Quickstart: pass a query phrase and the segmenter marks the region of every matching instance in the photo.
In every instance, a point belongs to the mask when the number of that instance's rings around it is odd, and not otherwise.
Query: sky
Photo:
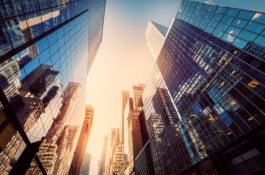
[[[181,0],[107,0],[106,6],[103,35],[103,40],[87,78],[87,90],[86,103],[90,105],[94,108],[94,118],[86,152],[89,152],[92,156],[90,167],[90,175],[96,175],[98,171],[98,161],[100,160],[104,137],[112,127],[120,127],[121,115],[121,91],[126,90],[132,93],[132,86],[141,83],[145,84],[154,62],[154,60],[148,47],[144,34],[149,20],[151,20],[169,27],[172,18],[176,16]],[[198,0],[196,1],[210,3],[250,10],[264,12],[265,10],[265,0]]]

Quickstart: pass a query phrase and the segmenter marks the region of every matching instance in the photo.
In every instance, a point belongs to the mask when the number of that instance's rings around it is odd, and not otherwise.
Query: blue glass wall
[[[214,6],[207,4],[189,1],[183,1],[178,13],[177,18],[181,19],[209,33],[210,33],[219,38],[221,38],[227,42],[232,43],[232,45],[242,48],[250,41],[262,46],[265,47],[265,14],[260,12],[256,12],[238,9],[226,7],[218,6]]]
[[[4,101],[1,96],[0,149],[0,174],[11,173],[24,150],[27,146],[42,140],[49,132],[56,118],[63,108],[62,105],[71,98],[67,99],[69,92],[64,90],[73,82],[80,86],[80,95],[75,98],[75,103],[71,108],[72,113],[68,119],[62,123],[63,126],[69,124],[76,126],[81,126],[85,116],[85,101],[89,30],[89,1],[83,0],[71,0],[67,1],[47,0],[5,0],[0,2],[0,9],[1,13],[0,20],[0,87],[6,98]],[[35,157],[27,174],[32,174],[35,170],[35,174],[42,174],[39,168],[40,165],[35,162]],[[41,165],[47,173],[51,173],[52,169],[41,159]],[[7,115],[9,105],[12,109],[16,120]],[[55,139],[51,144],[57,144]],[[23,128],[23,133],[20,129],[18,128]],[[8,104],[4,103],[7,99]]]
[[[265,161],[262,150],[249,138],[245,139],[245,143],[239,142],[239,138],[246,137],[246,134],[264,126],[265,114],[265,94],[264,42],[260,42],[264,36],[264,22],[262,13],[248,11],[188,1],[184,0],[168,35],[147,83],[144,93],[144,107],[147,120],[149,124],[150,143],[154,159],[156,174],[197,173],[198,171],[205,173],[210,170],[216,173],[229,173],[233,172],[239,174],[265,172],[265,168],[256,162]],[[170,113],[176,113],[173,118],[175,125],[167,126],[163,106],[157,110],[157,105],[161,99],[155,99],[157,88],[163,88],[167,90],[174,108],[169,108]],[[234,151],[220,153],[228,156],[220,156],[216,159],[212,158],[206,163],[210,156],[215,156],[222,148],[227,150],[232,143],[237,143],[246,149],[240,152],[234,147],[230,147]],[[168,143],[176,145],[184,150],[182,156],[177,148],[166,149]],[[260,138],[261,130],[253,135],[262,145],[263,141]],[[228,172],[221,168],[221,164],[228,167]],[[189,168],[193,165],[199,165],[199,169]],[[243,156],[245,154],[250,154],[247,158]],[[225,158],[220,162],[218,158]],[[227,161],[229,165],[222,163]],[[242,161],[235,161],[242,158]],[[176,142],[179,139],[183,141]],[[253,168],[254,164],[258,166]]]

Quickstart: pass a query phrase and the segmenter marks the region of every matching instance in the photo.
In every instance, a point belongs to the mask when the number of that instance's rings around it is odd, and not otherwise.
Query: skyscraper
[[[145,86],[144,84],[140,84],[137,86],[133,86],[134,102],[134,109],[139,110],[141,110],[142,106],[143,108],[142,94]]]
[[[128,102],[124,109],[124,117],[127,117],[128,126],[127,131],[128,129],[128,165],[124,167],[125,170],[128,166],[128,171],[130,175],[136,174],[135,160],[139,153],[141,152],[144,154],[141,157],[140,161],[138,161],[138,166],[139,162],[143,164],[144,168],[139,168],[139,166],[137,167],[138,169],[137,173],[140,174],[145,172],[146,171],[151,172],[149,173],[154,172],[152,164],[147,163],[144,159],[145,156],[148,151],[150,152],[151,151],[147,149],[151,147],[146,147],[145,146],[146,150],[143,150],[142,150],[145,144],[147,143],[149,138],[146,127],[145,117],[143,109],[142,94],[144,90],[145,86],[144,84],[140,84],[137,86],[133,85],[133,97],[135,98],[129,97]],[[151,156],[151,153],[147,155]],[[152,159],[150,156],[149,158]]]
[[[91,67],[96,55],[100,45],[102,41],[103,29],[105,12],[105,8],[106,0],[91,0],[89,1],[90,5],[89,25],[89,29],[88,54],[87,73],[88,73]]]
[[[117,148],[120,144],[120,136],[119,129],[117,128],[111,128],[111,133],[110,133],[108,154],[107,161],[105,169],[105,174],[108,175],[118,174],[119,170],[119,169],[121,166],[121,165],[118,167],[114,166],[117,164],[115,163],[114,162],[115,156],[118,156],[114,153],[117,152]]]
[[[120,130],[121,134],[121,138],[119,139],[121,139],[121,143],[124,144],[124,118],[125,114],[123,113],[125,113],[125,109],[128,102],[129,96],[129,92],[127,91],[122,91],[121,94],[121,111],[122,109],[121,113],[122,111],[121,126],[121,132]]]
[[[265,119],[264,110],[264,81],[265,75],[264,71],[265,37],[265,13],[244,10],[184,0],[169,31],[163,46],[150,75],[143,94],[144,109],[146,117],[155,170],[155,174],[204,174],[208,173],[215,174],[246,174],[265,173],[264,166],[260,163],[265,161],[264,123]]]
[[[135,153],[134,166],[135,175],[151,175],[155,174],[154,169],[151,150],[150,145],[149,137],[146,124],[144,111],[142,110],[139,115],[138,118],[139,123],[140,127],[141,137],[142,144],[140,152],[136,154]]]
[[[129,157],[129,169],[130,175],[134,170],[134,160],[140,151],[143,146],[143,145],[141,137],[141,130],[140,126],[139,117],[140,111],[138,110],[130,110],[130,112],[127,119],[128,121],[128,143],[129,149],[128,147]]]
[[[104,175],[105,171],[106,163],[106,159],[108,147],[108,135],[106,136],[104,136],[103,146],[102,150],[100,163],[99,166],[99,171],[98,175]]]
[[[165,40],[166,34],[168,29],[167,27],[152,21],[149,21],[146,31],[145,36],[146,37],[148,46],[151,52],[154,59],[158,59],[157,58],[161,50]]]
[[[93,121],[94,109],[89,105],[87,105],[85,109],[86,113],[84,121],[82,127],[75,150],[73,156],[68,174],[71,175],[79,175],[81,170],[82,164],[84,157],[87,144],[89,138],[90,132],[92,125]]]
[[[155,174],[154,167],[153,163],[151,150],[150,146],[150,142],[148,141],[141,150],[135,159],[134,163],[135,171],[135,175],[153,175]]]
[[[81,168],[80,175],[89,175],[90,167],[91,158],[91,154],[90,153],[86,153],[84,156],[83,162]]]
[[[95,56],[97,49],[92,49],[92,46],[98,48],[102,38],[103,18],[104,17],[105,1],[101,1],[95,4],[89,1],[82,0],[78,1],[50,1],[46,0],[32,1],[28,0],[22,1],[9,0],[0,2],[1,16],[0,23],[1,27],[0,34],[0,86],[1,112],[0,153],[0,174],[22,174],[33,171],[39,174],[51,174],[53,167],[50,167],[51,162],[55,163],[58,157],[57,150],[58,144],[62,134],[66,137],[69,132],[64,129],[66,124],[70,123],[76,126],[81,126],[84,120],[85,113],[84,109],[85,105],[86,77],[88,61],[95,58],[89,55],[91,48]],[[72,98],[68,90],[74,90],[71,88],[73,84],[78,84],[79,88],[78,93]],[[45,159],[41,159],[45,153],[51,152],[55,156]],[[94,38],[89,34],[93,31],[98,31]],[[62,119],[58,118],[64,118],[59,127],[55,124]],[[59,130],[49,129],[55,125]],[[102,19],[100,20],[92,20],[92,15],[94,19]],[[52,149],[47,149],[43,147],[49,147]],[[91,10],[96,8],[101,10]],[[62,114],[67,110],[67,114]],[[54,133],[57,135],[52,135],[49,133]]]

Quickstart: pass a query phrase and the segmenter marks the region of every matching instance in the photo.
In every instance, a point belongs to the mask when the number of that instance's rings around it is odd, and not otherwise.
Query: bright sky
[[[144,34],[149,20],[168,26],[173,18],[176,14],[182,0],[107,0],[103,36],[103,40],[94,62],[88,76],[87,91],[87,104],[91,105],[94,109],[94,118],[91,133],[88,142],[88,146],[86,151],[92,154],[90,169],[90,175],[97,175],[98,169],[98,160],[100,160],[103,143],[103,138],[108,132],[108,128],[116,127],[120,127],[120,120],[121,112],[120,108],[121,102],[121,90],[132,91],[132,86],[141,83],[145,83],[154,62],[151,53],[148,48]],[[258,11],[265,11],[265,0],[207,0],[208,2],[233,7]],[[202,2],[207,2],[202,0],[196,0]]]

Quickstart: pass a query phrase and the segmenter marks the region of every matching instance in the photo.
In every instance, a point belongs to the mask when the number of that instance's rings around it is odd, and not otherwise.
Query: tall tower
[[[89,12],[90,10],[89,23],[89,33],[88,50],[88,57],[87,68],[87,72],[88,74],[91,67],[96,55],[102,41],[103,33],[104,20],[105,12],[105,8],[106,0],[90,0],[89,3],[90,3],[90,7]]]
[[[76,175],[80,174],[81,169],[84,158],[85,152],[91,129],[93,121],[94,110],[90,105],[86,105],[86,109],[85,107],[86,113],[85,118],[80,133],[76,147],[70,167],[68,175]]]
[[[121,167],[122,163],[121,161],[120,165],[116,164],[114,164],[115,154],[117,150],[116,148],[120,145],[120,136],[119,129],[117,128],[111,128],[111,131],[109,140],[107,160],[105,168],[105,174],[108,175],[118,174],[119,167],[120,169]]]
[[[166,34],[168,29],[167,27],[152,21],[149,21],[148,24],[146,31],[145,36],[146,37],[148,46],[151,52],[154,59],[156,60],[161,50],[164,43]]]
[[[208,172],[215,174],[243,174],[247,172],[250,174],[265,173],[264,167],[259,162],[265,161],[264,143],[265,123],[264,95],[265,89],[264,79],[265,75],[264,67],[265,43],[265,13],[256,12],[184,0],[167,35],[163,46],[148,80],[143,95],[143,100],[155,170],[155,174],[163,174],[167,175],[176,174],[204,174]]]
[[[133,86],[134,103],[135,109],[140,110],[141,110],[142,106],[143,108],[142,94],[144,90],[145,85],[144,84],[140,84],[137,86]]]
[[[98,175],[104,175],[105,171],[106,163],[106,159],[108,147],[108,135],[106,136],[104,136],[103,146],[102,150],[100,163],[99,165],[100,167],[99,166],[99,171]]]
[[[70,137],[70,139],[75,132],[77,139],[81,132],[64,128],[69,123],[80,128],[82,127],[85,116],[86,78],[88,71],[94,58],[102,39],[105,8],[106,0],[100,0],[97,1],[93,0],[68,1],[64,0],[56,1],[45,0],[35,1],[21,1],[9,0],[0,2],[1,15],[0,46],[0,122],[1,127],[0,138],[0,167],[0,174],[29,174],[32,172],[36,174],[53,174],[53,169],[55,162],[62,165],[59,161],[62,160],[60,149],[68,149],[67,154],[69,150],[65,145],[65,138]],[[78,92],[73,88],[74,84],[78,86]],[[72,156],[76,144],[74,141],[74,147],[70,153]]]
[[[122,111],[121,127],[121,139],[120,137],[121,141],[121,144],[124,144],[124,121],[125,113],[124,115],[126,105],[127,105],[129,98],[129,92],[127,91],[122,91],[121,94],[121,111],[122,109],[121,113]]]

